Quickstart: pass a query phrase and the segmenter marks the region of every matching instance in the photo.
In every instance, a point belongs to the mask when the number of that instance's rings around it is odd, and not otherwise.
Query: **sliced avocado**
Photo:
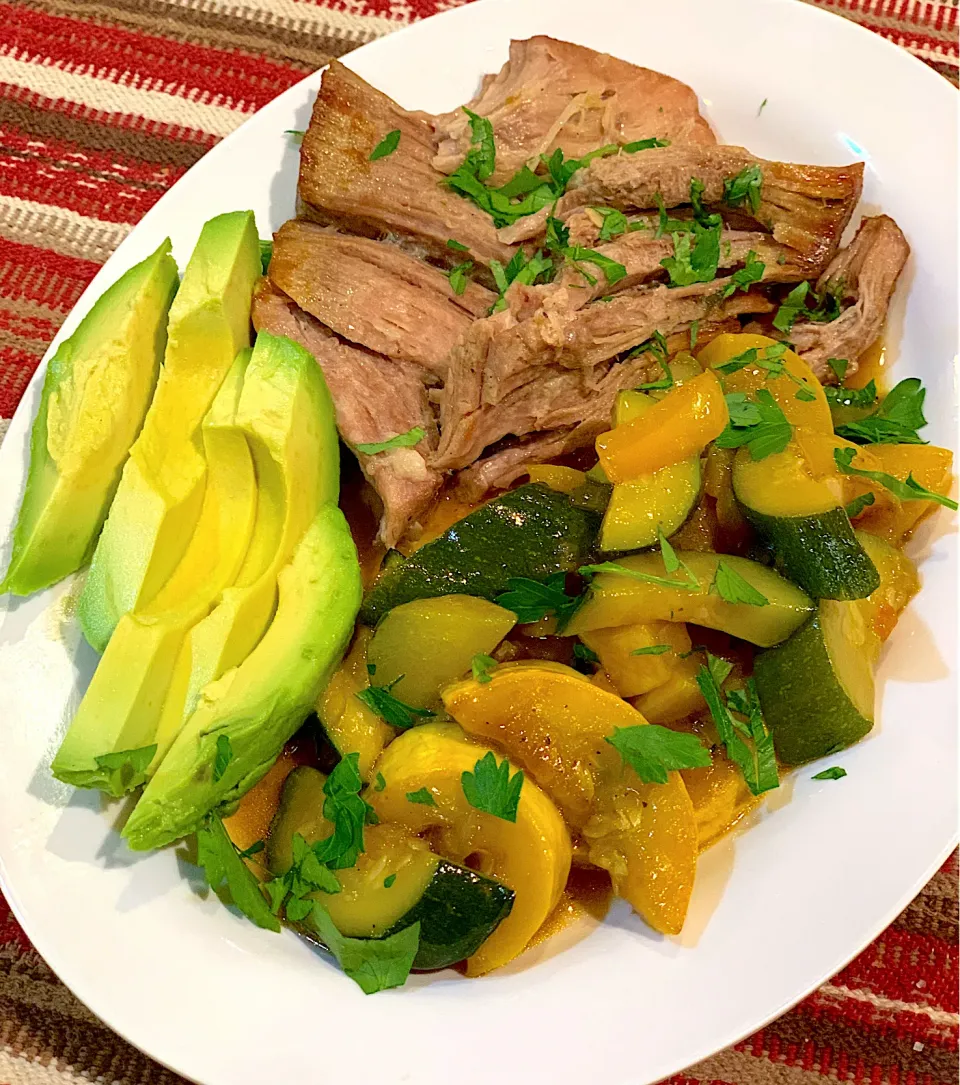
[[[182,557],[201,512],[206,471],[199,435],[200,425],[239,350],[250,345],[250,311],[253,287],[260,273],[259,242],[252,212],[233,212],[213,218],[204,225],[171,309],[163,369],[141,432],[132,449],[94,555],[77,611],[85,637],[96,650],[103,652],[121,616],[149,603],[168,579]]]
[[[158,746],[156,766],[198,704],[202,689],[245,660],[263,635],[276,606],[278,573],[291,559],[299,540],[324,504],[337,502],[339,485],[339,448],[333,405],[321,371],[311,355],[292,340],[259,333],[237,408],[237,427],[245,434],[254,457],[258,486],[258,505],[252,539],[235,581],[222,594],[213,610],[187,633],[163,708],[156,739]]]
[[[122,615],[51,767],[55,777],[79,787],[97,787],[117,796],[143,782],[143,749],[155,743],[159,717],[183,640],[189,629],[208,613],[223,588],[233,582],[249,545],[258,503],[253,461],[244,431],[235,424],[250,353],[248,348],[239,353],[202,424],[202,437],[208,470],[202,512],[183,558],[164,588],[140,614]],[[122,751],[131,751],[130,771],[124,771]]]
[[[203,689],[198,706],[172,744],[124,827],[123,834],[133,850],[161,847],[194,831],[207,812],[238,799],[264,775],[312,708],[320,688],[327,682],[349,641],[363,592],[356,550],[346,521],[337,507],[325,506],[308,528],[291,561],[280,573],[277,611],[261,641],[240,665]],[[229,738],[231,756],[218,780],[213,775],[219,736]]]
[[[177,289],[178,273],[166,239],[152,255],[126,272],[100,296],[72,336],[61,344],[48,365],[39,410],[33,425],[29,473],[13,537],[12,557],[0,590],[25,595],[52,584],[81,567],[88,560],[118,484],[124,460],[139,431],[155,387],[166,340],[167,313]]]

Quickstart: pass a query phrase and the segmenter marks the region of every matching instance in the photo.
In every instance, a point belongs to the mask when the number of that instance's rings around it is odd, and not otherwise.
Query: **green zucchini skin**
[[[873,721],[860,713],[840,684],[824,638],[821,615],[819,609],[801,628],[782,644],[758,654],[754,660],[754,677],[765,720],[772,735],[778,760],[789,765],[800,765],[841,750],[859,741],[872,729]]]
[[[577,506],[567,496],[540,484],[527,484],[480,507],[404,560],[396,560],[384,569],[366,597],[360,612],[360,620],[372,626],[391,608],[416,599],[463,593],[493,600],[507,589],[510,578],[521,577],[542,580],[555,572],[568,572],[589,561],[600,528],[600,516],[592,509]]]
[[[850,600],[865,598],[879,586],[880,578],[875,566],[857,539],[844,509],[840,506],[817,515],[793,517],[775,517],[760,513],[738,501],[746,519],[775,552],[778,566],[782,572],[815,598]]]
[[[472,955],[510,912],[514,901],[515,892],[501,883],[460,865],[441,859],[436,871],[419,902],[382,937],[394,934],[418,921],[421,925],[419,947],[413,966],[416,970],[431,971],[448,967]]]

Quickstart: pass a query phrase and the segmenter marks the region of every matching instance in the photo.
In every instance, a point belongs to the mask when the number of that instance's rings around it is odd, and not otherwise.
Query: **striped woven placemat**
[[[209,148],[277,94],[328,60],[409,22],[457,4],[453,0],[0,0],[0,437],[58,325],[99,267],[149,207]],[[958,1080],[957,856],[953,857],[891,927],[851,965],[795,1009],[748,1039],[671,1080],[676,1083],[725,1082],[735,1085],[816,1085],[820,1079],[875,1085],[951,1085]],[[0,1085],[59,1085],[91,1081],[108,1085],[173,1085],[182,1081],[116,1037],[63,987],[28,942],[0,896]],[[956,84],[958,75],[958,0],[810,0],[864,25],[910,50]]]

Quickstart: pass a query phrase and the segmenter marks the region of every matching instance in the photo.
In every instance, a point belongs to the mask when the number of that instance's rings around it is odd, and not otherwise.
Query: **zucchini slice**
[[[594,578],[588,597],[566,625],[565,635],[581,635],[592,630],[655,621],[689,622],[725,632],[765,648],[780,643],[793,633],[813,611],[813,604],[806,594],[771,568],[741,557],[686,550],[676,552],[697,579],[699,587],[695,589],[641,581],[620,573],[602,573]],[[761,606],[727,602],[710,589],[721,561],[763,595],[768,602]],[[618,563],[625,569],[663,579],[677,579],[680,574],[667,574],[660,552],[650,552],[622,558]]]
[[[754,675],[761,704],[779,759],[789,765],[804,764],[856,743],[872,729],[874,718],[874,682],[875,634],[870,630],[862,607],[856,603],[822,599],[814,616],[785,643],[755,656]]]
[[[336,870],[340,893],[316,893],[339,930],[348,937],[385,938],[417,922],[421,924],[419,949],[413,965],[417,970],[440,970],[472,955],[510,912],[515,893],[497,881],[434,854],[426,842],[398,825],[380,824],[365,829],[365,848],[354,867]],[[287,776],[278,811],[271,826],[267,852],[268,867],[275,875],[284,874],[292,862],[292,839],[297,832],[310,844],[327,837],[333,830],[322,814],[324,775],[309,766],[300,766]]]
[[[733,470],[733,490],[746,518],[774,551],[780,569],[813,597],[845,600],[865,598],[879,586],[880,578],[876,568],[856,536],[845,510],[827,482],[813,478],[807,471],[799,449],[792,443],[787,449],[758,461],[753,460],[745,447],[736,454]]]
[[[623,552],[642,549],[655,545],[658,539],[658,528],[668,537],[678,531],[696,506],[701,487],[700,456],[695,456],[679,463],[666,466],[649,475],[613,487],[601,527],[600,550],[607,552]],[[643,392],[630,390],[619,393],[614,412],[614,424],[619,425],[640,417],[657,402],[656,398]],[[698,365],[689,359],[697,374],[701,372]]]
[[[409,556],[385,567],[364,601],[359,618],[371,626],[394,607],[412,600],[454,594],[472,595],[492,600],[507,589],[507,581],[515,576],[543,580],[552,573],[571,571],[586,561],[595,544],[601,518],[595,511],[577,505],[566,496],[540,484],[528,484],[497,498],[479,508]]]

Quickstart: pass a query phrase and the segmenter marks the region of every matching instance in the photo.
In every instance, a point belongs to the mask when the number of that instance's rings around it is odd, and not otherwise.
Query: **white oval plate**
[[[206,1085],[352,1081],[355,1085],[532,1082],[644,1085],[706,1056],[779,1014],[842,966],[883,929],[934,871],[953,845],[956,825],[955,645],[956,539],[946,515],[915,544],[925,586],[898,628],[882,664],[880,722],[866,742],[835,758],[850,774],[841,782],[814,782],[811,768],[795,774],[750,830],[704,857],[685,934],[677,941],[656,936],[619,904],[604,924],[568,931],[489,978],[467,981],[450,972],[369,998],[297,936],[264,933],[198,891],[197,872],[170,851],[133,857],[110,828],[117,811],[51,780],[47,764],[95,663],[70,616],[70,584],[8,607],[0,620],[0,881],[15,913],[39,951],[76,994],[110,1026],[161,1062]],[[500,68],[510,38],[548,32],[678,76],[696,88],[720,137],[768,157],[830,164],[861,157],[867,162],[864,207],[892,213],[914,246],[890,326],[897,376],[920,375],[928,386],[929,439],[944,445],[955,440],[954,373],[957,327],[955,93],[941,78],[895,47],[839,18],[791,0],[593,0],[485,0],[434,18],[355,52],[348,64],[406,106],[440,111],[470,98],[482,73]],[[293,213],[298,154],[283,130],[306,127],[318,74],[285,93],[212,151],[150,211],[96,278],[63,327],[66,335],[106,285],[170,234],[182,267],[204,219],[224,210],[253,207],[264,237]],[[0,538],[8,537],[27,462],[27,436],[41,389],[37,372],[0,452]]]

